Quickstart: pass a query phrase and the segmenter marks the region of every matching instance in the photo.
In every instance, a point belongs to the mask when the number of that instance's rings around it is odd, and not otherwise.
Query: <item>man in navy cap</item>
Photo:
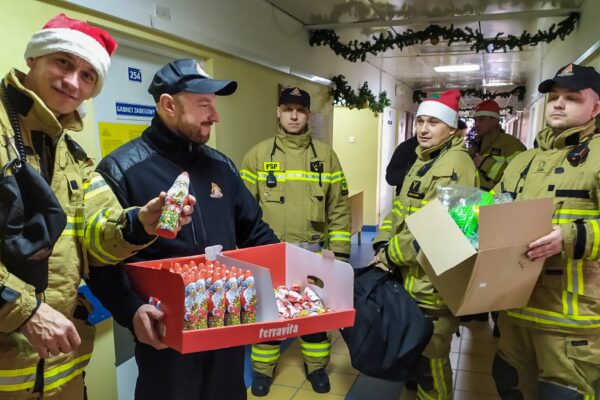
[[[539,93],[547,93],[545,119],[546,127],[537,134],[538,148],[518,154],[508,166],[495,192],[509,192],[516,201],[537,198],[553,197],[555,206],[552,231],[531,243],[525,255],[533,260],[545,259],[543,269],[527,305],[521,308],[502,312],[498,321],[501,333],[493,366],[493,376],[502,399],[542,399],[547,400],[582,399],[595,399],[594,387],[600,380],[600,228],[600,201],[598,195],[600,191],[600,136],[594,120],[600,112],[600,75],[594,68],[570,64],[559,69],[554,77],[543,82],[538,86]]]
[[[157,188],[169,188],[179,174],[187,170],[190,177],[190,192],[197,200],[191,223],[183,228],[174,240],[158,238],[152,245],[128,260],[138,261],[195,255],[208,246],[219,244],[226,250],[279,242],[267,224],[263,222],[261,209],[242,181],[231,160],[223,154],[205,144],[209,138],[212,125],[218,122],[217,97],[233,94],[237,87],[236,81],[212,80],[195,59],[180,59],[167,64],[156,73],[148,90],[156,102],[157,110],[150,127],[138,138],[115,150],[101,161],[97,170],[107,181],[124,207],[137,203],[142,199],[150,198]],[[135,355],[139,371],[135,399],[201,399],[205,400],[246,399],[244,380],[244,347],[238,347],[184,355],[166,347],[160,340],[154,324],[163,318],[163,313],[133,291],[123,270],[95,271],[90,282],[93,290],[112,313],[117,322],[131,330],[136,340]]]

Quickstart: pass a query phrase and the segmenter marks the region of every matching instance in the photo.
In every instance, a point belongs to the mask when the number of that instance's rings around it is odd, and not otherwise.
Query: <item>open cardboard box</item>
[[[481,207],[479,214],[479,251],[475,250],[439,200],[432,201],[406,219],[407,224],[422,250],[417,259],[453,313],[458,316],[526,306],[545,260],[530,261],[526,255],[528,244],[552,231],[553,199],[545,199],[529,200]]]
[[[279,243],[270,245],[220,252],[220,245],[207,248],[207,255],[202,255],[134,263],[125,266],[127,272],[137,293],[144,298],[154,297],[160,300],[165,316],[163,321],[162,340],[168,346],[182,353],[189,353],[282,339],[347,327],[354,325],[353,292],[353,271],[351,265],[334,259],[330,252],[322,256],[286,243]],[[257,323],[187,331],[183,331],[184,310],[184,284],[181,275],[160,268],[164,261],[188,263],[192,260],[198,264],[206,260],[207,256],[228,266],[252,271],[255,278],[255,285],[257,293]],[[324,305],[333,311],[319,315],[303,317],[280,321],[273,288],[284,284],[290,288],[294,282],[300,282],[314,290],[322,300]],[[307,283],[307,277],[318,277],[323,283],[323,288]]]

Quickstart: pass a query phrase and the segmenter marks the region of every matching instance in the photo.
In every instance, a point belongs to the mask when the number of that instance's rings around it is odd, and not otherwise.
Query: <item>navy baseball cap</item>
[[[554,78],[545,80],[539,84],[538,89],[539,93],[548,93],[556,83],[572,90],[579,91],[590,87],[593,90],[600,96],[600,75],[593,66],[580,66],[576,64],[569,64],[558,70]]]
[[[279,105],[286,104],[299,104],[304,106],[310,110],[310,95],[306,91],[302,90],[297,87],[287,88],[281,91],[279,99]]]
[[[237,88],[237,82],[228,80],[214,80],[204,71],[197,60],[189,58],[175,60],[170,62],[157,71],[147,91],[153,96],[155,103],[159,101],[161,95],[166,93],[172,95],[179,93],[183,91],[188,92],[204,94],[229,95],[235,92]]]

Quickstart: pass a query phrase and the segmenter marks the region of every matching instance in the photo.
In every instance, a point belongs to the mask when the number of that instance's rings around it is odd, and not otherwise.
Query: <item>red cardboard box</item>
[[[182,331],[185,311],[184,304],[184,284],[181,275],[160,268],[164,261],[188,263],[192,260],[198,264],[208,259],[205,255],[132,263],[125,266],[127,272],[137,293],[144,298],[154,297],[160,299],[165,316],[163,322],[162,339],[165,344],[183,354],[282,339],[353,326],[355,311],[353,307],[353,270],[349,264],[336,260],[327,254],[322,256],[286,243],[280,243],[219,253],[215,246],[206,249],[209,259],[214,259],[228,266],[253,271],[257,296],[257,323],[189,331]],[[273,289],[280,285],[292,286],[295,282],[300,282],[310,287],[317,293],[327,308],[334,310],[323,314],[280,321]],[[322,288],[307,282],[308,277],[314,281],[323,282]]]

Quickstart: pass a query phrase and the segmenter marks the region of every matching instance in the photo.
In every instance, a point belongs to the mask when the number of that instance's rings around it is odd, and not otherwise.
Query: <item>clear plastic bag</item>
[[[495,196],[488,192],[475,187],[459,185],[453,185],[443,186],[441,185],[437,187],[437,194],[438,198],[444,206],[475,249],[478,249],[478,223],[479,207],[487,205],[498,204],[512,202],[512,198],[509,194],[505,193]]]

